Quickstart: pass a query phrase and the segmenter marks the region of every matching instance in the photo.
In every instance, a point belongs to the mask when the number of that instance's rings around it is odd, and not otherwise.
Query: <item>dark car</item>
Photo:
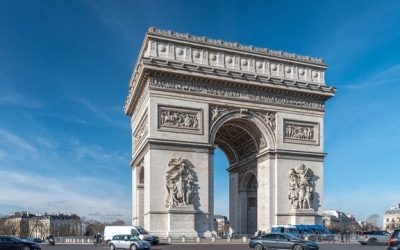
[[[388,243],[388,250],[400,250],[400,229],[398,229],[394,231],[389,238]]]
[[[249,244],[250,248],[253,248],[257,250],[270,249],[270,248],[279,249],[285,249],[302,250],[307,249],[311,250],[315,250],[319,249],[319,245],[314,241],[310,241],[302,240],[290,234],[282,233],[268,233],[270,234],[265,234],[251,239]]]
[[[25,241],[15,237],[9,236],[0,236],[0,249],[3,250],[41,250],[41,249],[40,245],[34,242]]]
[[[26,237],[22,237],[24,238],[19,238],[22,240],[32,242],[38,243],[42,243],[42,240],[40,238]]]

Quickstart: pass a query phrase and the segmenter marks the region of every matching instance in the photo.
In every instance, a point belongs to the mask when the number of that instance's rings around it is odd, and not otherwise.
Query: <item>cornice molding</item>
[[[180,40],[193,42],[198,43],[204,45],[208,45],[231,49],[238,50],[249,53],[255,53],[274,57],[286,59],[295,60],[317,64],[325,67],[328,66],[324,63],[322,58],[317,58],[309,56],[300,55],[283,51],[274,50],[266,48],[261,48],[250,45],[243,45],[239,43],[235,42],[229,42],[218,39],[211,39],[207,37],[203,36],[196,36],[189,34],[179,33],[174,31],[158,29],[154,27],[149,27],[147,34]]]
[[[129,92],[124,109],[126,114],[132,116],[136,101],[140,95],[149,75],[155,71],[174,72],[181,75],[194,76],[241,84],[241,86],[250,85],[303,92],[308,92],[325,96],[325,100],[335,95],[336,89],[325,85],[324,72],[328,66],[319,59],[283,52],[257,48],[232,43],[168,31],[159,30],[151,27],[145,37],[129,86]]]

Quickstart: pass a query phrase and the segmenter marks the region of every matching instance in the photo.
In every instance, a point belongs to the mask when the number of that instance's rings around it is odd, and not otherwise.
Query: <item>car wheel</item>
[[[256,244],[254,247],[255,250],[262,250],[265,248],[260,244]]]
[[[294,245],[292,249],[295,250],[304,250],[304,247],[300,245]]]
[[[130,250],[136,250],[137,248],[135,244],[133,244],[130,246]]]
[[[366,245],[367,244],[363,242],[359,243],[362,245]]]
[[[369,246],[370,245],[376,245],[378,243],[377,239],[373,239],[375,238],[371,239],[368,241]]]
[[[116,249],[114,244],[110,244],[109,246],[110,250],[115,250]]]
[[[30,246],[24,245],[26,246],[23,246],[22,245],[21,250],[31,250]]]

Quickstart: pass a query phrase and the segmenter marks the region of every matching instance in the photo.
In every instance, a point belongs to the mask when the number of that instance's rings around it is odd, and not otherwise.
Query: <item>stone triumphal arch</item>
[[[324,73],[327,67],[321,59],[248,46],[151,28],[146,35],[129,86],[129,93],[125,106],[125,113],[132,117],[132,211],[133,223],[143,225],[153,233],[163,236],[207,236],[213,231],[214,197],[214,173],[213,152],[218,145],[225,153],[229,161],[229,218],[234,231],[240,233],[253,233],[257,230],[269,230],[273,224],[310,224],[321,223],[321,214],[323,202],[323,121],[326,101],[335,94],[335,88],[325,85]]]

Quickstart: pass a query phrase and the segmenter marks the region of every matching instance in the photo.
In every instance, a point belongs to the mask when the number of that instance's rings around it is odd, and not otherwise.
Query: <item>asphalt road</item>
[[[231,250],[243,250],[250,249],[248,245],[242,244],[184,244],[175,244],[173,245],[162,245],[152,246],[150,250],[182,250],[186,249],[195,250]],[[335,250],[339,249],[348,250],[386,250],[387,246],[362,246],[359,244],[320,244],[320,250]],[[53,246],[43,245],[41,250],[100,250],[104,250],[109,249],[105,246],[83,245],[59,245]]]

